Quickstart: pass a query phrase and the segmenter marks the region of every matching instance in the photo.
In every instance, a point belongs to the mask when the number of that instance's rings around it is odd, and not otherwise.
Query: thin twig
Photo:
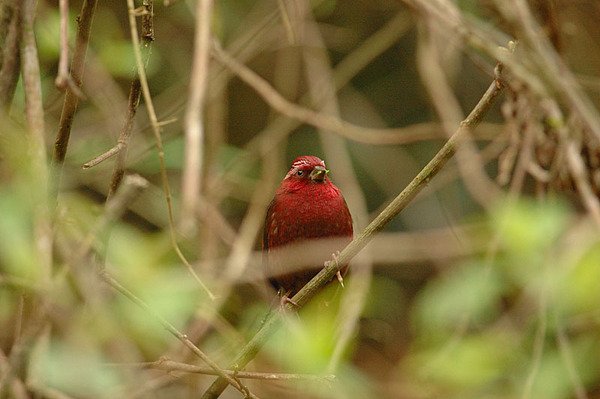
[[[82,169],[88,169],[94,167],[108,159],[116,155],[124,149],[125,145],[120,141],[118,141],[117,144],[110,149],[103,153],[95,157],[82,165]],[[128,107],[128,111],[127,120],[129,121],[130,112],[130,107]],[[131,90],[130,92],[130,100],[131,98]]]
[[[76,253],[71,263],[76,266],[88,253],[92,247],[94,241],[103,230],[112,222],[120,218],[130,204],[148,185],[148,181],[139,175],[127,175],[123,184],[117,193],[108,200],[104,212],[91,229],[79,245]]]
[[[170,236],[173,247],[177,255],[200,286],[213,301],[214,295],[199,277],[191,265],[187,260],[181,251],[177,242],[174,221],[171,192],[167,174],[163,147],[161,135],[161,129],[157,118],[149,88],[144,65],[140,48],[140,42],[137,31],[136,19],[136,12],[133,0],[127,0],[130,30],[134,53],[135,57],[143,95],[146,106],[151,123],[153,133],[155,137],[160,167],[162,183],[167,206]]]
[[[264,100],[273,108],[290,118],[298,120],[323,130],[333,132],[341,136],[358,142],[375,145],[396,144],[404,143],[406,139],[399,134],[400,130],[381,129],[361,127],[332,116],[316,112],[288,101],[277,92],[269,83],[247,67],[237,61],[224,51],[217,42],[213,43],[212,53],[216,59],[228,68],[261,95]]]
[[[368,225],[365,230],[340,252],[334,261],[329,261],[319,273],[291,299],[296,305],[301,307],[307,302],[334,277],[340,266],[346,264],[364,248],[373,238],[380,231],[410,203],[413,199],[442,168],[454,154],[456,146],[469,131],[480,122],[504,87],[500,82],[494,81],[488,88],[478,103],[452,136],[433,158],[418,174],[400,194]],[[273,332],[279,321],[279,312],[273,312],[266,319],[260,329],[238,354],[232,363],[235,368],[242,369],[256,355],[266,340]],[[217,399],[227,386],[227,381],[218,377],[203,395],[202,399]],[[287,303],[284,308],[291,311],[297,307]]]
[[[433,35],[438,26],[429,22],[429,38],[425,39],[420,35],[417,57],[418,68],[421,74],[421,80],[428,92],[435,109],[441,119],[443,128],[450,137],[457,123],[464,118],[460,105],[451,88],[441,64],[442,61],[433,42]],[[488,207],[501,195],[500,191],[485,172],[481,158],[469,135],[465,135],[464,139],[457,151],[457,160],[460,173],[467,188],[472,196],[481,206]]]
[[[288,44],[293,45],[297,43],[297,40],[291,20],[290,15],[286,6],[286,2],[283,0],[277,0],[278,8],[284,30],[286,34]],[[295,4],[292,2],[288,2],[288,4]]]
[[[197,199],[201,191],[201,183],[204,149],[204,113],[210,53],[211,24],[213,0],[198,0],[196,9],[195,38],[195,44],[188,103],[184,119],[185,139],[184,165],[182,174],[181,195],[181,211],[179,224],[184,231],[194,231],[196,227],[196,219],[195,215]]]
[[[117,156],[113,169],[107,198],[110,198],[117,190],[120,185],[124,175],[129,143],[133,130],[134,119],[138,108],[141,95],[141,87],[139,78],[135,78],[131,84],[128,99],[127,113],[126,115],[125,122],[121,130],[117,145],[119,149],[116,154]]]
[[[527,376],[521,397],[521,399],[530,399],[534,384],[540,368],[541,367],[547,331],[547,292],[543,289],[540,294],[539,317],[539,324],[537,328],[533,344],[533,350],[531,366]]]
[[[106,283],[145,311],[161,324],[167,331],[173,335],[209,366],[222,378],[229,384],[251,398],[257,398],[254,394],[250,393],[247,388],[240,383],[237,379],[229,375],[213,361],[184,334],[182,333],[168,321],[158,314],[154,312],[150,306],[122,285],[105,270],[100,272],[100,276]]]
[[[585,94],[570,70],[550,42],[544,31],[535,20],[525,0],[513,0],[511,9],[519,22],[526,40],[539,58],[540,67],[539,71],[544,74],[553,86],[562,92],[574,111],[580,116],[582,120],[596,137],[600,140],[600,116],[596,108],[591,101]]]
[[[282,373],[256,372],[252,372],[232,370],[227,370],[223,369],[224,373],[233,377],[244,379],[269,380],[303,380],[319,382],[331,382],[335,380],[335,375],[331,374],[324,375],[306,374]],[[132,364],[133,366],[160,370],[171,372],[177,371],[182,372],[209,375],[219,375],[216,371],[210,368],[184,363],[172,361],[167,359],[161,359],[155,362],[137,363]],[[123,364],[126,366],[129,364]]]
[[[588,399],[585,387],[578,372],[576,367],[573,353],[570,342],[557,311],[555,315],[556,335],[556,341],[557,339],[560,354],[563,361],[573,388],[576,399]]]
[[[549,116],[549,122],[553,125],[557,132],[565,151],[568,168],[584,205],[598,227],[600,227],[600,202],[598,198],[595,194],[590,184],[586,167],[582,158],[577,144],[567,131],[564,119],[558,104],[550,99],[545,99],[542,104]]]

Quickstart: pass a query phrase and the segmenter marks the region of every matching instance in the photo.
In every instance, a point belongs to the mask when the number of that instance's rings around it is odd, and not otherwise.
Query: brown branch
[[[63,91],[69,88],[80,98],[84,98],[83,92],[80,89],[75,83],[69,73],[68,66],[68,55],[69,51],[68,38],[68,27],[69,9],[68,0],[59,0],[60,22],[60,49],[58,71],[55,81],[55,85],[59,90]]]
[[[483,96],[468,116],[460,124],[459,128],[433,158],[395,199],[372,221],[361,234],[342,250],[336,260],[327,262],[324,268],[305,286],[291,300],[299,306],[303,306],[307,302],[334,277],[341,265],[349,263],[391,220],[399,214],[442,168],[454,154],[456,147],[467,133],[479,123],[502,90],[504,86],[499,80],[495,80],[489,87]],[[266,319],[260,329],[238,354],[232,363],[233,367],[241,370],[256,355],[266,340],[277,326],[279,319],[279,312],[273,312]],[[203,395],[201,399],[213,399],[218,398],[227,386],[227,381],[218,377]],[[283,307],[290,311],[295,308],[289,303]]]
[[[2,26],[2,50],[0,62],[0,108],[8,113],[15,91],[18,80],[21,60],[20,55],[21,27],[21,14],[22,0],[10,0],[2,4],[2,23],[6,22],[7,26]]]
[[[134,120],[139,104],[141,96],[141,82],[137,75],[132,82],[130,88],[126,118],[117,143],[118,150],[109,188],[108,198],[115,193],[121,183],[123,177],[125,172],[125,168],[128,152],[128,148],[133,129]],[[141,36],[143,48],[147,50],[146,60],[148,60],[150,55],[150,47],[154,39],[153,0],[143,0],[142,7],[143,10],[141,27],[142,29]]]
[[[118,140],[117,147],[118,147],[117,156],[113,170],[109,187],[108,198],[110,198],[117,190],[120,185],[124,175],[129,143],[133,130],[134,119],[138,108],[141,95],[141,87],[139,79],[136,78],[132,81],[128,98],[128,102],[126,118]]]
[[[53,197],[57,195],[60,182],[62,166],[66,155],[70,136],[73,119],[78,106],[79,96],[69,85],[66,92],[54,146],[53,159],[56,175],[53,184]],[[81,12],[78,18],[78,27],[75,47],[71,67],[71,77],[76,87],[80,88],[82,83],[85,61],[90,35],[93,18],[97,3],[97,0],[84,0],[82,7]]]
[[[573,74],[551,43],[543,30],[536,21],[531,13],[526,1],[522,0],[512,0],[511,12],[514,12],[514,17],[519,23],[524,37],[528,42],[531,49],[535,51],[539,65],[539,71],[544,74],[550,83],[557,89],[562,92],[565,98],[573,109],[596,137],[600,140],[600,116],[598,111],[590,99],[585,95]]]
[[[542,104],[548,114],[549,120],[555,127],[564,150],[569,171],[582,200],[583,204],[593,219],[597,227],[600,227],[600,202],[593,190],[590,183],[587,169],[581,155],[579,146],[569,134],[567,130],[563,116],[558,105],[550,99],[546,99]]]

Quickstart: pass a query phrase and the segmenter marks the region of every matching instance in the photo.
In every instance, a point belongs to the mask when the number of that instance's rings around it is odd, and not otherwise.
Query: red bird
[[[297,293],[323,267],[323,263],[333,253],[340,250],[352,240],[353,234],[352,218],[341,192],[330,180],[324,161],[314,156],[300,156],[293,161],[290,169],[283,180],[268,208],[265,221],[263,237],[263,262],[271,283],[281,294],[290,297]],[[302,268],[290,267],[293,261],[284,251],[274,251],[291,247],[300,249],[300,254],[310,252],[310,264],[301,264]],[[320,239],[337,237],[333,244],[319,250],[306,247],[306,251],[302,251],[302,245]]]

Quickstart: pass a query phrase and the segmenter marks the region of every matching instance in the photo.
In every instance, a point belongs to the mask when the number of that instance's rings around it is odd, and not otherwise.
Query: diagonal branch
[[[472,111],[460,124],[456,131],[434,157],[418,174],[400,194],[372,221],[360,235],[344,248],[335,261],[329,261],[319,273],[290,300],[299,306],[303,306],[323,287],[333,278],[339,269],[339,265],[347,264],[394,218],[399,214],[444,166],[454,154],[457,146],[461,141],[482,119],[503,89],[504,84],[497,78],[489,87]],[[279,312],[273,312],[267,318],[260,329],[242,350],[238,354],[232,363],[232,368],[242,369],[258,352],[266,340],[274,330],[279,320]],[[222,378],[217,378],[201,398],[206,399],[213,399],[218,398],[227,386],[227,381]],[[289,302],[284,306],[288,310],[292,310],[293,306]]]

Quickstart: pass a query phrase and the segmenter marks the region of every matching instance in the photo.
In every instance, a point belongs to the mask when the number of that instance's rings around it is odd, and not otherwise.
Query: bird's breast
[[[284,245],[302,239],[310,239],[337,236],[352,236],[352,221],[344,200],[339,193],[335,195],[318,194],[310,195],[298,195],[294,193],[282,195],[269,216],[268,224],[269,246],[274,247]]]

